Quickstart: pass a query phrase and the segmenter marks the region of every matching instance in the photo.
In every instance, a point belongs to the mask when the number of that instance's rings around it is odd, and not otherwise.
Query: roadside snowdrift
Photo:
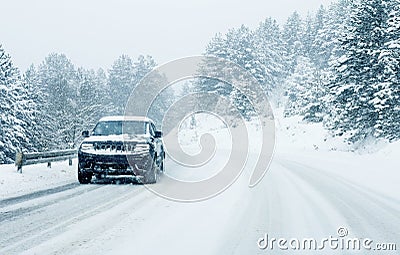
[[[71,183],[76,181],[77,160],[73,160],[73,165],[69,167],[68,161],[52,163],[52,167],[48,169],[47,164],[43,164],[24,166],[22,174],[18,173],[15,166],[11,164],[7,165],[0,165],[0,200],[10,197],[13,197],[41,190],[47,189]]]

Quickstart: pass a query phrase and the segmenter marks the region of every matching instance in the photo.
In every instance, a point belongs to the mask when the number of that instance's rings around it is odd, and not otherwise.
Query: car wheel
[[[164,154],[161,161],[160,168],[160,172],[163,173],[165,172],[165,154]]]
[[[78,180],[80,184],[89,184],[91,182],[92,178],[92,174],[88,174],[82,173],[79,169],[78,171]]]
[[[153,159],[151,163],[151,167],[150,167],[149,171],[147,171],[144,182],[146,184],[152,184],[157,182],[158,175],[156,159]]]

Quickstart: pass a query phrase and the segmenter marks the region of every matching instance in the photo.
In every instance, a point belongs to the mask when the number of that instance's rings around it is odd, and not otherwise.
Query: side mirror
[[[90,136],[89,131],[86,130],[82,132],[82,136],[86,138]]]
[[[162,138],[163,135],[161,131],[155,131],[155,138]]]

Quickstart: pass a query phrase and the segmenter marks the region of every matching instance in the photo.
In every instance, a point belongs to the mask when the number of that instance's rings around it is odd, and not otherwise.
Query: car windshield
[[[101,136],[116,135],[121,135],[122,133],[132,135],[139,135],[146,134],[146,129],[147,122],[141,121],[102,121],[97,124],[93,131],[93,135]]]

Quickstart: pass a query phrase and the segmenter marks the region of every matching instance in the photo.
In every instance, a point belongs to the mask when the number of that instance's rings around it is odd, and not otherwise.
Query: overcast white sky
[[[302,14],[306,14],[308,10],[315,11],[322,4],[327,5],[333,0],[248,0],[244,1],[234,0],[200,0],[196,1],[180,0],[109,0],[12,0],[1,3],[0,28],[0,43],[11,56],[15,64],[23,71],[32,63],[38,64],[51,52],[65,53],[77,66],[83,66],[87,68],[97,68],[101,67],[108,69],[116,58],[123,53],[135,57],[140,54],[150,54],[160,63],[186,56],[201,54],[208,41],[218,32],[225,32],[230,28],[245,24],[253,28],[265,18],[270,16],[283,23],[292,12],[297,10]]]

